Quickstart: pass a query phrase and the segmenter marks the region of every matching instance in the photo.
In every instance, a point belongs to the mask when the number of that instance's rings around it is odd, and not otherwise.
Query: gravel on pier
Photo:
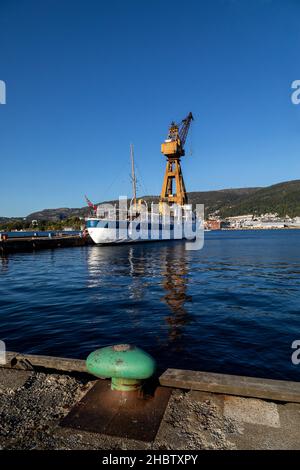
[[[210,398],[198,400],[192,392],[182,392],[177,389],[173,392],[154,443],[147,443],[91,433],[65,428],[59,426],[60,419],[65,416],[74,404],[90,389],[94,382],[77,375],[21,371],[0,369],[0,449],[7,449],[152,449],[231,449],[236,447],[230,442],[230,436],[240,431],[234,421],[223,416],[222,411],[217,402],[212,402]]]

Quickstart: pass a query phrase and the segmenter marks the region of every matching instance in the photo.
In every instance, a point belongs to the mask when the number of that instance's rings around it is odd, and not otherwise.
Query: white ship
[[[196,238],[197,222],[196,218],[190,208],[186,208],[184,215],[179,216],[173,215],[169,216],[153,212],[143,212],[137,217],[128,213],[128,218],[119,218],[120,213],[118,209],[108,210],[106,213],[102,211],[94,216],[86,219],[86,227],[91,238],[97,244],[108,244],[131,243],[151,241],[174,240],[184,239],[191,240]]]
[[[191,113],[177,126],[173,121],[169,129],[168,137],[161,146],[161,151],[167,157],[167,162],[164,180],[159,204],[153,204],[149,207],[145,201],[136,199],[136,181],[134,163],[133,147],[131,144],[131,154],[133,197],[128,207],[127,200],[120,199],[118,207],[106,204],[94,205],[87,199],[88,205],[92,208],[93,214],[86,218],[86,229],[94,242],[101,245],[131,243],[151,241],[174,240],[182,239],[191,240],[196,238],[197,231],[201,230],[203,222],[192,210],[192,206],[188,204],[187,197],[180,164],[180,158],[185,154],[184,147],[190,124],[193,117]]]

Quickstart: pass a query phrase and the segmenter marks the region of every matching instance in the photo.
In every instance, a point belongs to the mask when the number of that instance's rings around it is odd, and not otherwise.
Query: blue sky
[[[130,193],[129,143],[134,142],[138,170],[140,194],[159,194],[166,162],[160,152],[160,142],[165,139],[170,121],[179,121],[190,111],[194,112],[195,120],[187,148],[188,155],[181,161],[188,191],[250,186],[263,186],[282,181],[300,178],[300,107],[291,103],[291,82],[300,78],[299,56],[300,46],[300,2],[296,0],[190,0],[186,1],[150,0],[103,1],[83,0],[0,0],[0,79],[7,83],[7,105],[0,105],[0,140],[1,182],[0,216],[22,216],[44,208],[84,206],[84,193],[97,202]]]

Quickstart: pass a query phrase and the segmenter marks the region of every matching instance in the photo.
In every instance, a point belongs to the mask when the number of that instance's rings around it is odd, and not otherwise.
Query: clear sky
[[[129,176],[129,143],[134,143],[138,170],[140,194],[159,194],[165,166],[164,158],[160,153],[161,140],[165,140],[170,120],[180,121],[191,110],[196,118],[187,147],[187,155],[182,162],[187,189],[191,191],[250,186],[266,186],[277,182],[300,178],[300,107],[291,103],[291,82],[300,78],[300,0],[150,0],[0,0],[0,79],[7,83],[7,105],[0,105],[0,141],[1,181],[0,216],[24,216],[36,210],[59,207],[83,207],[85,193],[96,202],[126,194],[131,195]]]

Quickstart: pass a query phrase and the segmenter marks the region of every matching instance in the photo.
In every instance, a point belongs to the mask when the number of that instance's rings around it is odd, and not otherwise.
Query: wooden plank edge
[[[84,360],[49,356],[38,355],[24,354],[13,352],[6,352],[6,364],[0,364],[0,368],[8,368],[28,370],[34,370],[35,367],[40,367],[48,369],[52,369],[60,371],[69,372],[79,372],[88,373],[86,368],[86,364]]]
[[[163,386],[182,389],[192,390],[252,398],[256,398],[274,401],[300,403],[300,382],[285,381],[252,377],[223,374],[218,374],[207,372],[194,371],[174,369],[167,369],[159,378],[159,383]],[[208,380],[197,380],[196,374],[202,374]],[[174,377],[176,373],[180,377]],[[236,383],[240,379],[240,384]]]

